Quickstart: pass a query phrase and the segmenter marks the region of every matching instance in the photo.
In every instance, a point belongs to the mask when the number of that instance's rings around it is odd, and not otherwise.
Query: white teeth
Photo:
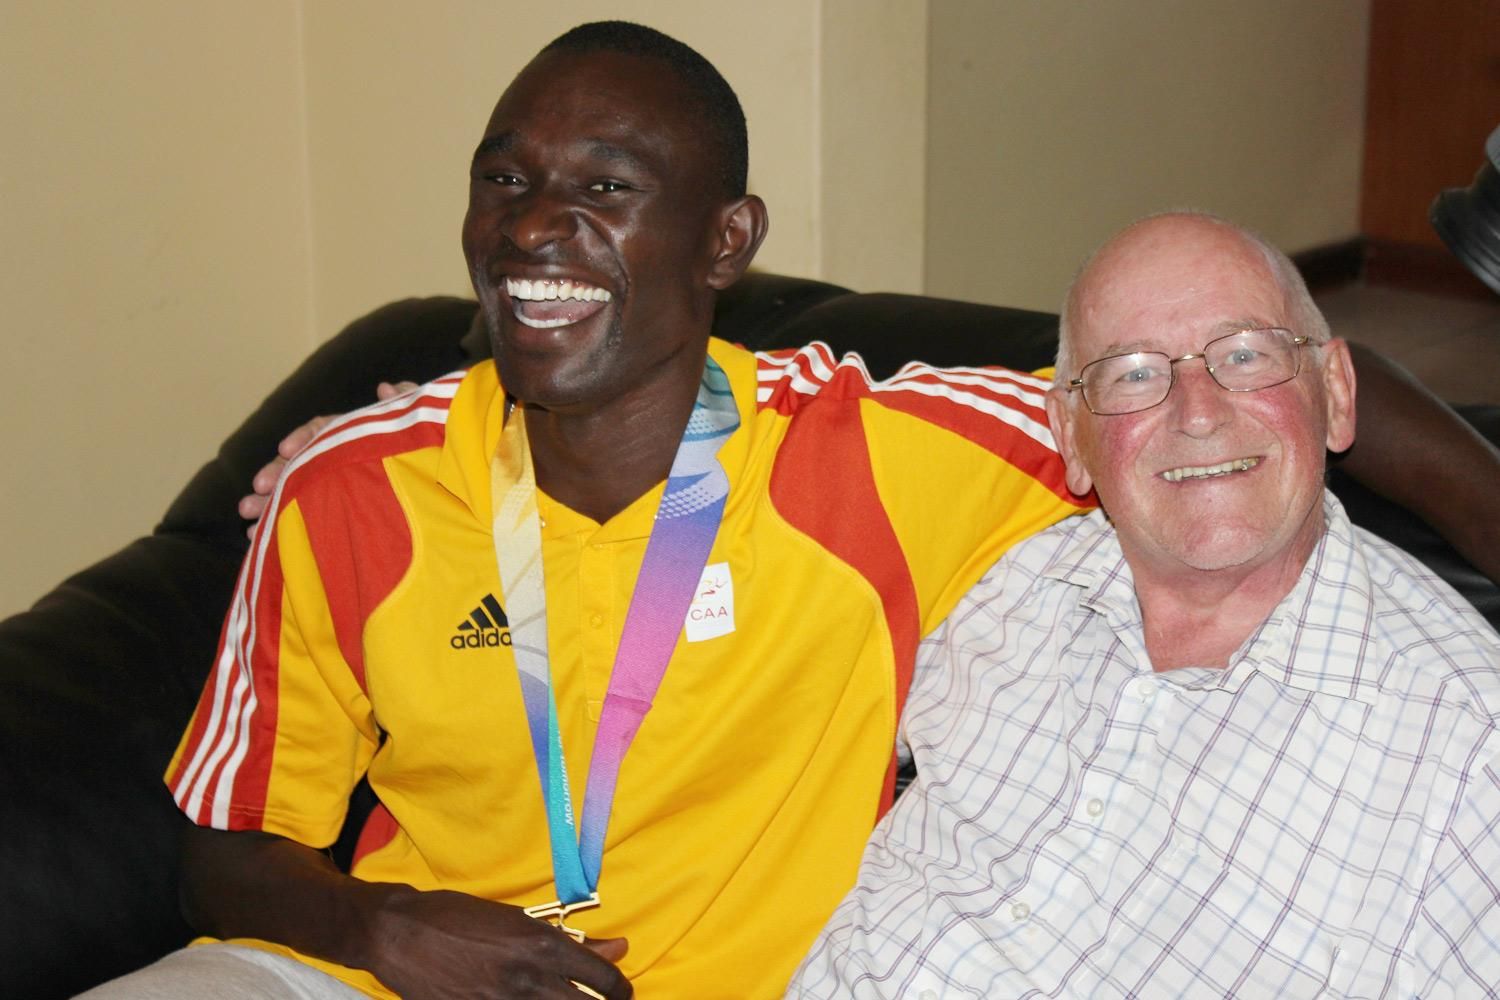
[[[1172,469],[1160,473],[1161,478],[1173,483],[1188,479],[1209,478],[1247,471],[1259,464],[1260,457],[1247,457],[1228,461],[1210,466],[1191,466]]]
[[[611,300],[613,294],[608,290],[569,280],[565,281],[516,279],[507,277],[505,281],[507,293],[514,299],[526,301],[558,300],[599,301],[606,302]]]
[[[572,320],[561,318],[542,320],[527,317],[517,312],[516,319],[524,325],[534,328],[545,329],[558,327],[568,325]]]

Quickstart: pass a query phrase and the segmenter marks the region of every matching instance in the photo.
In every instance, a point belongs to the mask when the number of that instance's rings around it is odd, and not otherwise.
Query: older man
[[[878,829],[858,879],[794,980],[794,996],[1495,996],[1500,969],[1500,639],[1470,607],[1405,554],[1352,526],[1323,484],[1325,449],[1344,450],[1354,439],[1354,380],[1346,346],[1329,333],[1288,260],[1256,238],[1214,217],[1175,213],[1136,223],[1097,252],[1066,301],[1057,378],[1047,404],[1075,493],[1096,489],[1104,509],[1049,529],[1005,555],[923,646],[902,733],[918,762],[918,780]]]

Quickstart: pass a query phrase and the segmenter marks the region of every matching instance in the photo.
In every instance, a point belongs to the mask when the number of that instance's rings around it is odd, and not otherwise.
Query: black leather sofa
[[[235,502],[282,435],[315,414],[344,411],[369,402],[378,379],[427,379],[462,366],[486,351],[472,300],[433,298],[397,302],[359,320],[321,347],[234,432],[173,503],[154,532],[65,581],[30,610],[0,623],[0,872],[0,997],[60,998],[145,963],[190,938],[175,903],[175,850],[183,822],[161,784],[160,775],[197,697],[246,542]],[[789,346],[822,339],[838,350],[859,350],[877,377],[915,356],[936,364],[1002,363],[1027,369],[1051,363],[1056,317],[1047,314],[905,295],[855,294],[832,285],[771,275],[752,275],[721,298],[718,333],[752,347]],[[1334,471],[1332,481],[1356,520],[1409,549],[1455,584],[1494,622],[1500,623],[1500,592],[1412,515],[1369,494]],[[1465,413],[1492,441],[1500,440],[1500,408],[1480,408]]]

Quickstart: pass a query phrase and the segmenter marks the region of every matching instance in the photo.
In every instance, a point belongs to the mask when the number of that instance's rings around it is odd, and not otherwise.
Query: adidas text
[[[512,644],[511,634],[509,630],[484,629],[453,635],[450,639],[450,646],[455,649],[473,649],[489,647],[508,646]]]

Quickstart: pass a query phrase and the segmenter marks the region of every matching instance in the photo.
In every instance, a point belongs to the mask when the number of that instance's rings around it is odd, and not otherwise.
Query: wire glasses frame
[[[1301,347],[1311,339],[1282,328],[1258,328],[1239,331],[1210,341],[1200,352],[1173,357],[1163,353],[1142,351],[1105,357],[1087,364],[1065,385],[1068,392],[1081,390],[1085,404],[1094,415],[1121,415],[1149,409],[1164,402],[1176,380],[1178,363],[1202,358],[1206,370],[1218,386],[1230,392],[1252,392],[1282,384],[1300,374]]]

